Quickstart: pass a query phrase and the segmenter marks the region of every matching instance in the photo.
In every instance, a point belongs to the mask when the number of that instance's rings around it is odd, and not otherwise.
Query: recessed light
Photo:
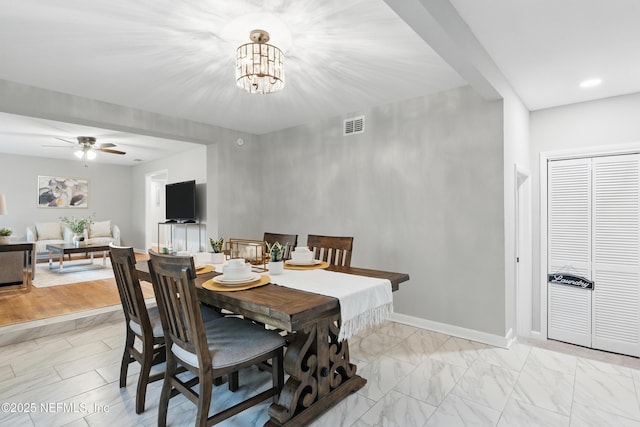
[[[602,83],[602,79],[598,78],[591,78],[593,79],[588,79],[581,82],[579,86],[582,88],[590,88],[595,87],[601,84]]]

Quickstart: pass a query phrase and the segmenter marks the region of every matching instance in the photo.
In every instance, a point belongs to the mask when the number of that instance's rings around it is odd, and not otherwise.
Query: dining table
[[[284,359],[285,373],[289,375],[276,402],[271,404],[268,411],[270,419],[264,426],[304,426],[347,396],[366,385],[366,379],[357,374],[357,366],[350,362],[348,340],[338,340],[341,322],[340,302],[337,298],[278,285],[278,276],[271,276],[268,284],[250,289],[234,291],[217,291],[204,288],[203,283],[221,273],[216,271],[197,275],[195,282],[201,302],[242,316],[249,319],[286,331],[289,339]],[[389,280],[393,292],[397,291],[401,283],[409,280],[409,274],[362,268],[330,265],[325,270],[348,274]],[[140,261],[135,265],[139,280],[151,281],[147,261]]]

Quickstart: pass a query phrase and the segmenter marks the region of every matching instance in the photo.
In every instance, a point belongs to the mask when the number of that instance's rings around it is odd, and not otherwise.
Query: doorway
[[[515,319],[516,330],[515,336],[530,337],[532,328],[532,299],[533,295],[532,288],[532,252],[531,248],[532,236],[531,209],[531,188],[529,171],[516,164],[515,169],[515,250],[514,268],[515,298],[514,304],[516,308]]]
[[[146,174],[145,197],[145,244],[147,249],[161,246],[166,239],[162,236],[158,236],[158,223],[165,221],[165,186],[168,180],[168,170],[162,170]]]

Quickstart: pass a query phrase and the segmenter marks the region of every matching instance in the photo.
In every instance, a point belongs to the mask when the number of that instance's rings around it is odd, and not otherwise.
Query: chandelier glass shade
[[[238,87],[243,89],[250,93],[259,93],[263,94],[275,92],[281,90],[285,85],[283,64],[284,60],[284,56],[281,50],[275,46],[268,44],[269,38],[268,32],[261,30],[253,30],[250,35],[252,42],[242,45],[237,49],[236,58],[236,82]]]

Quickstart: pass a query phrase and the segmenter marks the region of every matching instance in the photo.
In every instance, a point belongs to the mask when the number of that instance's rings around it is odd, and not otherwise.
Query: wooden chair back
[[[126,334],[124,350],[121,363],[119,383],[120,388],[126,387],[129,364],[136,361],[140,364],[140,369],[136,394],[136,413],[140,414],[144,411],[147,385],[152,382],[160,380],[165,376],[163,372],[150,375],[151,367],[160,363],[164,362],[166,356],[164,344],[164,336],[155,334],[150,315],[145,303],[142,291],[135,267],[135,255],[132,247],[122,247],[111,244],[109,254],[126,321]],[[158,322],[157,312],[153,311],[154,323]],[[136,346],[136,336],[140,342],[140,347]]]
[[[143,334],[148,334],[150,340],[152,336],[152,329],[140,284],[135,267],[136,261],[134,252],[132,247],[123,247],[111,245],[109,253],[116,282],[127,324],[132,320],[140,325]]]
[[[158,426],[165,426],[170,398],[177,393],[182,393],[197,406],[196,426],[212,426],[272,396],[276,400],[284,382],[283,365],[283,340],[276,333],[262,329],[248,320],[232,317],[222,318],[207,323],[210,340],[222,333],[225,337],[219,348],[210,351],[195,286],[195,269],[192,257],[164,255],[151,252],[148,264],[164,330],[167,358],[164,383],[160,397],[158,413]],[[238,389],[238,371],[242,368],[256,364],[263,367],[268,360],[272,360],[272,387],[251,396],[210,416],[209,412],[212,398],[214,377],[230,374],[230,390]],[[192,372],[196,377],[186,380],[180,378],[178,365]],[[224,362],[214,367],[212,352]],[[256,335],[256,330],[260,330],[262,336]],[[262,343],[253,348],[255,341]],[[237,355],[242,353],[243,359]],[[239,338],[235,343],[233,338]]]
[[[314,259],[319,259],[328,262],[333,265],[350,267],[350,266],[353,243],[353,237],[328,236],[314,235],[308,235],[307,240],[307,245],[314,254]]]
[[[277,242],[284,246],[288,244],[283,257],[284,261],[290,259],[290,253],[297,245],[298,234],[283,234],[264,232],[263,240],[271,245]]]
[[[204,330],[204,325],[200,308],[194,280],[196,277],[193,257],[158,254],[150,251],[148,264],[154,290],[162,321],[167,346],[176,345],[188,352],[197,355],[199,366],[211,366],[211,356],[209,352]]]

